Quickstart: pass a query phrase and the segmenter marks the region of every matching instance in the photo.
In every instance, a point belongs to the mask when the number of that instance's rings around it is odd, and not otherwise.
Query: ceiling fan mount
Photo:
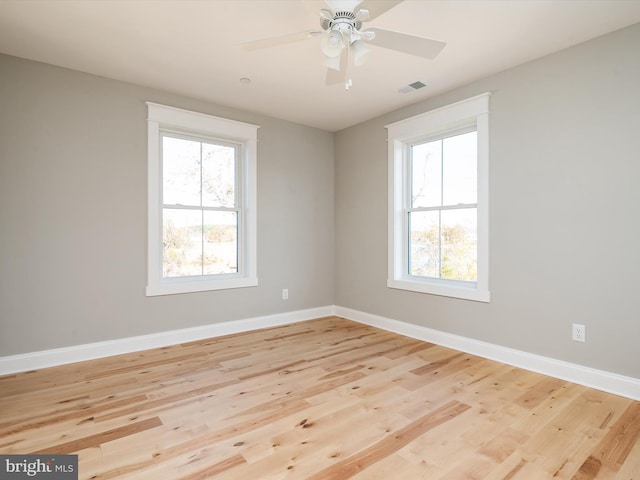
[[[362,20],[357,18],[356,14],[351,11],[337,11],[329,18],[321,14],[320,22],[321,28],[325,31],[337,25],[347,25],[356,30],[360,30],[362,26]],[[322,10],[330,15],[331,15],[331,12],[327,10]]]
[[[352,84],[350,76],[351,66],[360,66],[369,50],[365,43],[433,60],[447,44],[424,37],[373,27],[363,28],[364,22],[375,18],[403,1],[399,0],[325,0],[330,9],[320,9],[320,23],[321,31],[308,31],[244,43],[246,49],[264,48],[312,37],[321,37],[320,48],[326,58],[325,64],[328,68],[326,84],[343,83],[348,91]],[[364,8],[354,9],[359,5]]]

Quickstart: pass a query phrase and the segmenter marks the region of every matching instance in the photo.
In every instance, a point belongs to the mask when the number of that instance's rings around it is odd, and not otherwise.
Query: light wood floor
[[[0,453],[78,453],[80,479],[318,479],[445,479],[640,479],[640,403],[338,318],[330,318],[53,368],[0,377]]]

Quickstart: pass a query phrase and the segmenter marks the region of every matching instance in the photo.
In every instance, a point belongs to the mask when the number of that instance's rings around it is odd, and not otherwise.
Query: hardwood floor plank
[[[414,369],[409,372],[413,374],[421,376],[436,372],[447,366],[451,362],[465,357],[465,353],[456,353],[452,355],[449,355],[442,359],[434,361],[420,367]]]
[[[511,469],[509,471],[503,478],[503,480],[510,480],[515,478],[523,467],[527,464],[526,460],[522,458],[520,458],[520,459],[516,466],[515,466]]]
[[[206,480],[216,476],[222,473],[246,463],[242,455],[234,455],[234,456],[226,459],[211,466],[205,468],[197,472],[187,474],[180,478],[186,480]]]
[[[491,459],[497,464],[504,462],[508,458],[517,450],[519,446],[525,443],[530,438],[527,434],[509,427],[492,439],[482,445],[478,452],[479,453],[486,456]]]
[[[567,382],[558,379],[550,378],[544,378],[533,388],[528,390],[520,397],[516,401],[517,404],[530,409],[537,407],[543,401],[551,396],[557,391],[564,386]]]
[[[8,422],[0,425],[0,435],[8,435],[19,432],[24,433],[29,430],[37,429],[57,423],[61,423],[71,420],[77,420],[79,424],[91,420],[95,420],[94,415],[98,414],[107,410],[115,409],[132,404],[136,404],[140,405],[148,399],[146,395],[137,395],[130,397],[118,399],[113,401],[95,402],[88,405],[83,405],[79,409],[77,405],[55,411],[54,413],[34,414],[24,417],[16,421]]]
[[[155,417],[133,423],[89,436],[55,445],[51,445],[43,449],[32,452],[30,454],[67,454],[75,452],[83,448],[87,448],[100,445],[120,438],[130,436],[142,431],[158,427],[163,424],[158,417]]]
[[[578,470],[572,478],[576,480],[591,480],[596,478],[600,471],[602,466],[602,462],[598,459],[590,455],[581,465]]]

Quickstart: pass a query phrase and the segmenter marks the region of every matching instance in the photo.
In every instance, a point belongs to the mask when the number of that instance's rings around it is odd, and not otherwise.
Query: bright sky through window
[[[163,277],[174,277],[233,273],[237,272],[237,243],[238,215],[235,196],[236,147],[221,145],[163,134],[162,138],[163,192]]]
[[[466,281],[477,281],[477,135],[475,131],[411,146],[411,184],[409,218],[410,231],[409,270],[410,275]]]

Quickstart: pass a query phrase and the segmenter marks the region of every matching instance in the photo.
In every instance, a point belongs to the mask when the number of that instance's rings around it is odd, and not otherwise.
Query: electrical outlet
[[[585,342],[586,338],[586,329],[585,325],[577,324],[573,324],[572,327],[572,339],[575,341],[581,342]]]
[[[288,288],[287,290],[286,288],[282,290],[282,298],[283,300],[287,300],[289,295]]]

